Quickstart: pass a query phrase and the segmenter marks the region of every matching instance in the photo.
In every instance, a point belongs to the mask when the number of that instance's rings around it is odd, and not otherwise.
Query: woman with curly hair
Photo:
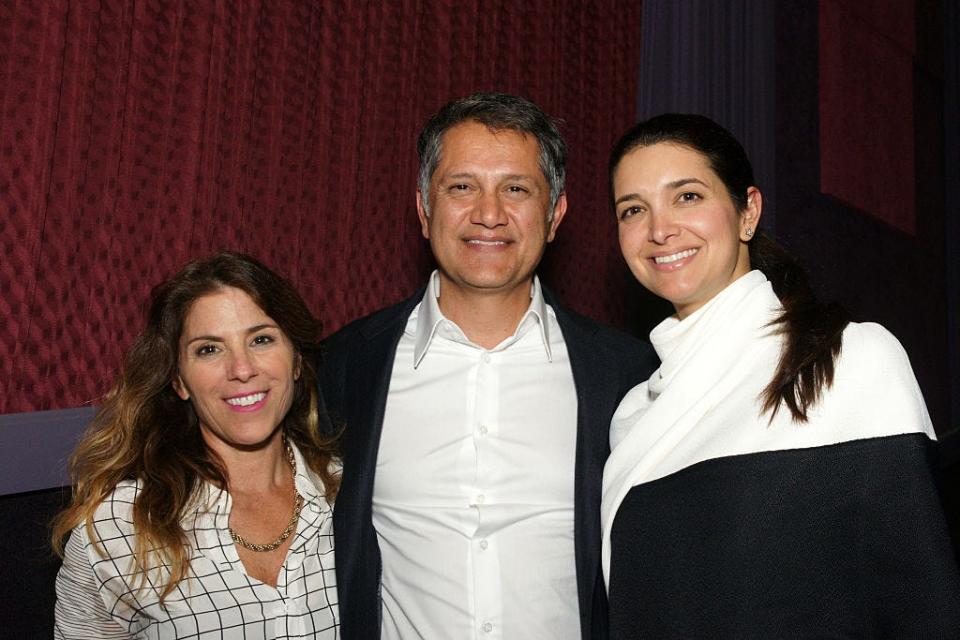
[[[57,582],[55,638],[221,638],[225,633],[244,638],[337,637],[338,620],[331,510],[339,481],[334,440],[321,438],[315,351],[321,327],[291,285],[257,261],[242,254],[227,252],[189,264],[153,291],[147,323],[126,356],[120,378],[109,393],[72,458],[73,502],[54,522],[53,543],[65,557]]]

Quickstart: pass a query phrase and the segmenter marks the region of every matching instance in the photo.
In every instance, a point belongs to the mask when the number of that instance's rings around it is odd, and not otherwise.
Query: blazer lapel
[[[350,491],[353,504],[362,505],[361,520],[369,518],[377,456],[396,349],[410,314],[423,295],[423,288],[411,297],[361,330],[362,340],[358,341],[356,354],[348,366],[346,398],[346,415],[350,417],[344,433],[344,487]]]
[[[593,631],[600,622],[592,618],[605,615],[605,593],[598,595],[595,591],[602,588],[599,571],[601,542],[599,522],[603,468],[609,453],[609,425],[607,417],[617,401],[617,383],[611,367],[617,366],[610,360],[596,338],[598,325],[586,322],[559,305],[545,292],[548,302],[554,309],[565,340],[577,395],[577,443],[576,447],[574,512],[575,555],[581,623],[585,637],[593,635]]]

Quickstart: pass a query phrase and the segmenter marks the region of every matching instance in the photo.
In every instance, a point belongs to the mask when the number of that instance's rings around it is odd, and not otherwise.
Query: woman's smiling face
[[[762,204],[760,192],[751,186],[747,193],[747,207],[741,212],[737,210],[723,182],[711,168],[704,155],[686,146],[664,142],[634,149],[623,157],[614,171],[613,188],[620,246],[626,261],[634,275],[644,287],[673,304],[679,317],[683,318],[698,309],[728,285],[750,270],[747,229],[756,230]]]
[[[195,300],[186,316],[180,342],[178,374],[172,384],[180,397],[191,402],[198,416],[203,438],[214,451],[222,451],[224,446],[245,449],[263,446],[279,433],[278,428],[292,405],[295,381],[299,374],[299,362],[290,341],[276,323],[241,289],[225,287]]]

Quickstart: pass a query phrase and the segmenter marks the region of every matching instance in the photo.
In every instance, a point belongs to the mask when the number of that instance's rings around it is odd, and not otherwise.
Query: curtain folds
[[[416,135],[424,119],[449,99],[480,90],[502,90],[526,96],[560,119],[570,147],[569,186],[571,209],[545,267],[545,278],[573,307],[610,322],[623,321],[623,275],[607,198],[606,157],[613,140],[633,121],[639,58],[639,2],[397,0],[389,2],[137,0],[15,0],[0,3],[0,308],[4,357],[0,362],[0,413],[75,407],[97,402],[114,377],[121,355],[141,325],[149,289],[189,259],[226,248],[248,251],[293,280],[328,330],[412,292],[430,268],[429,249],[420,237],[415,213]]]

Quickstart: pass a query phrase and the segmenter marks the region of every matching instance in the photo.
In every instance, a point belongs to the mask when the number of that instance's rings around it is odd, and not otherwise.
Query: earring
[[[753,236],[753,229],[751,228],[747,228],[745,231],[745,233],[748,238]]]

